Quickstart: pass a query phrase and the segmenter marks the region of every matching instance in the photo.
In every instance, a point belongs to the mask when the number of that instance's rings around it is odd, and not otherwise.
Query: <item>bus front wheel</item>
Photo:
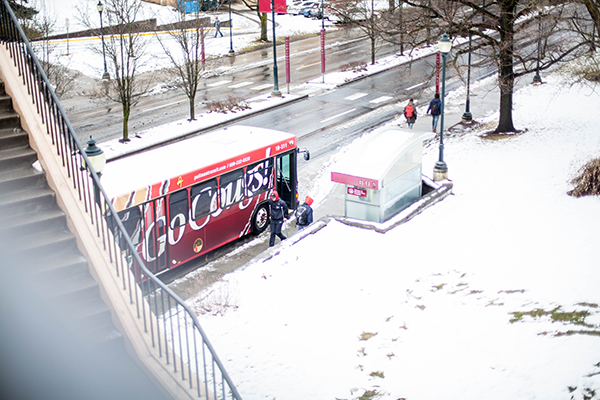
[[[252,230],[254,234],[259,234],[263,232],[267,228],[269,220],[268,204],[263,204],[257,209],[254,215],[252,222]]]

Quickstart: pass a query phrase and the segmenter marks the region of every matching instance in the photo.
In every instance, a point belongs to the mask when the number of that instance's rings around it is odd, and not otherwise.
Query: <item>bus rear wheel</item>
[[[263,204],[257,209],[254,215],[252,222],[252,230],[254,234],[260,234],[265,230],[267,226],[269,221],[269,217],[268,206],[267,204]]]

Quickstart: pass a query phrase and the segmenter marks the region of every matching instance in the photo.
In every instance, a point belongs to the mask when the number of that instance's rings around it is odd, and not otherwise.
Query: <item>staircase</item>
[[[54,193],[47,184],[44,173],[31,166],[37,159],[36,153],[29,145],[27,133],[20,129],[19,116],[13,111],[11,98],[5,93],[4,83],[0,81],[0,229],[6,238],[4,244],[12,258],[19,260],[20,268],[33,286],[47,300],[61,309],[61,314],[78,321],[75,333],[85,339],[88,343],[105,347],[118,346],[122,345],[122,336],[111,323],[110,309],[101,301],[98,285],[88,271],[87,261],[77,249],[75,236],[67,229],[65,215],[56,203]]]
[[[37,154],[29,145],[28,134],[21,129],[19,115],[13,110],[12,99],[5,92],[4,82],[0,81],[0,286],[2,309],[12,306],[8,311],[15,316],[15,324],[29,319],[35,333],[27,332],[27,343],[19,343],[25,339],[16,335],[17,344],[2,343],[5,348],[22,346],[34,354],[35,360],[28,367],[33,375],[38,367],[47,374],[48,370],[39,366],[58,361],[56,368],[71,376],[83,373],[80,367],[73,369],[83,358],[100,369],[80,379],[80,384],[87,382],[81,393],[69,386],[61,389],[60,384],[45,386],[44,398],[109,398],[118,393],[117,398],[165,399],[162,394],[126,352],[123,336],[112,323],[110,308],[101,300],[98,284],[89,273],[87,261],[77,248],[76,238],[67,227],[65,214],[58,206],[54,194],[40,168],[32,166],[37,160]],[[5,319],[1,324],[0,335],[7,329],[9,335],[19,331],[19,326],[10,326]],[[57,375],[57,380],[62,380],[60,371],[51,371],[52,376]],[[50,336],[53,341],[47,346]]]

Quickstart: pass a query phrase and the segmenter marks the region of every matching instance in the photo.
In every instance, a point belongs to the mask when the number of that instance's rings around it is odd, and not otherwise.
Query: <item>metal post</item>
[[[448,169],[443,157],[444,147],[443,137],[444,129],[444,119],[445,97],[446,64],[447,54],[451,51],[452,44],[445,32],[438,44],[439,50],[442,56],[443,61],[442,64],[442,80],[441,103],[441,120],[440,135],[439,154],[439,158],[434,167],[433,175],[434,181],[444,180],[448,178]]]
[[[65,24],[67,32],[67,39],[66,37],[67,43],[67,51],[66,55],[69,56],[69,18],[66,18],[65,20]]]
[[[274,63],[273,67],[274,81],[274,88],[271,95],[275,97],[281,97],[281,93],[279,89],[278,80],[277,55],[276,57],[276,40],[275,17],[275,4],[274,0],[271,0],[272,12],[272,20],[273,42],[273,55]]]
[[[539,73],[540,66],[541,50],[541,8],[538,8],[538,37],[537,58],[536,74],[533,78],[533,83],[541,83],[542,81],[541,77]]]
[[[435,171],[443,174],[447,174],[447,165],[443,159],[444,145],[443,141],[444,121],[445,92],[446,61],[447,54],[442,53],[442,60],[443,58],[442,67],[442,81],[441,104],[441,119],[439,152],[439,158],[435,165]]]
[[[110,79],[110,75],[107,71],[107,67],[105,53],[105,46],[103,30],[103,23],[102,14],[104,7],[104,6],[100,0],[97,5],[97,8],[99,12],[100,17],[101,31],[101,36],[102,46],[104,65],[104,72],[102,76],[102,79],[108,80]]]
[[[469,43],[468,66],[467,80],[466,95],[466,107],[462,117],[462,122],[468,122],[472,121],[472,114],[470,111],[470,88],[471,68],[472,46],[472,35],[470,32],[469,37]]]
[[[483,24],[485,20],[485,16],[482,12],[482,22]],[[482,8],[485,9],[485,0],[483,0],[482,4]]]
[[[233,54],[235,53],[233,49],[232,38],[232,24],[231,5],[231,0],[229,0],[229,20],[230,46],[229,54]]]
[[[324,17],[325,19],[324,11],[324,7],[323,0],[321,0],[321,11],[322,27],[323,32],[325,28],[324,27]]]

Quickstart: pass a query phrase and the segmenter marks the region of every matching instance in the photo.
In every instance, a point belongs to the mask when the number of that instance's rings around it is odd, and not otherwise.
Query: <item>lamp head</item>
[[[102,2],[100,0],[97,5],[97,8],[98,12],[102,13],[104,9],[104,6]]]
[[[98,174],[100,174],[106,164],[106,157],[103,151],[96,145],[96,141],[90,136],[90,140],[87,142],[87,146],[84,151],[89,161],[91,168]],[[82,165],[85,165],[85,161],[82,159]]]
[[[440,53],[445,54],[449,53],[452,47],[452,43],[449,39],[448,35],[445,32],[442,37],[438,43],[438,46]]]

